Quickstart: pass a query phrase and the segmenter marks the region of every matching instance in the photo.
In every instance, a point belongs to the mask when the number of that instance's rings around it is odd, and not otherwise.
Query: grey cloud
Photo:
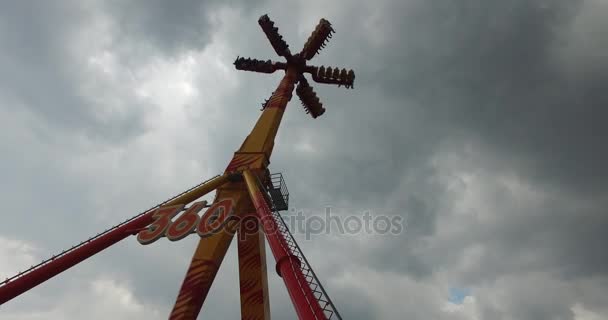
[[[576,192],[587,193],[606,192],[600,177],[604,176],[605,148],[600,147],[606,133],[601,121],[606,115],[602,106],[606,104],[606,96],[601,88],[606,79],[605,67],[608,61],[597,60],[598,65],[586,70],[586,74],[574,78],[564,71],[566,67],[556,59],[565,43],[572,40],[564,36],[581,10],[582,1],[532,1],[490,2],[468,1],[453,3],[432,1],[422,5],[415,1],[403,4],[405,16],[386,19],[387,27],[379,33],[387,32],[392,35],[381,56],[387,63],[375,73],[381,87],[392,95],[404,93],[404,97],[414,100],[428,113],[428,117],[436,121],[436,126],[478,141],[502,159],[501,166],[513,168],[550,188],[558,185]]]
[[[110,1],[107,5],[108,12],[116,19],[125,41],[130,42],[134,41],[139,42],[146,47],[150,44],[155,49],[170,55],[186,50],[200,49],[205,47],[209,42],[217,23],[222,22],[216,12],[223,7],[229,6],[248,12],[256,9],[261,3],[260,1],[230,1],[226,2],[211,0],[182,0],[169,2],[160,0],[150,1],[138,1]]]
[[[25,108],[31,110],[36,117],[40,117],[63,132],[75,129],[78,134],[83,134],[102,141],[123,138],[136,134],[140,126],[140,120],[134,109],[128,109],[124,114],[112,113],[108,119],[101,119],[96,115],[110,106],[98,102],[98,97],[106,94],[99,91],[92,96],[83,91],[83,82],[91,80],[84,70],[86,57],[76,56],[74,49],[76,38],[87,20],[92,18],[90,8],[78,3],[44,3],[23,1],[5,7],[0,14],[0,24],[2,28],[0,35],[3,47],[0,69],[5,76],[0,81],[0,96],[2,107],[8,109]],[[137,101],[132,99],[125,103],[136,107]]]
[[[471,288],[481,319],[572,319],[576,302],[602,313],[607,263],[605,251],[606,203],[604,127],[606,96],[602,89],[607,76],[605,56],[599,52],[590,59],[571,45],[592,42],[597,51],[605,47],[591,35],[573,36],[571,29],[579,26],[590,2],[574,1],[409,1],[350,3],[317,10],[293,2],[285,6],[301,10],[280,12],[285,3],[229,4],[240,12],[236,22],[243,27],[224,33],[228,64],[238,55],[276,59],[256,23],[262,7],[269,12],[292,47],[299,48],[308,35],[299,33],[302,15],[313,14],[331,20],[338,32],[314,63],[355,69],[357,76],[354,91],[313,84],[326,107],[326,115],[314,121],[302,112],[296,97],[291,102],[276,143],[271,169],[285,172],[294,207],[316,209],[329,205],[403,215],[408,223],[404,236],[356,242],[348,238],[317,238],[301,244],[344,316],[359,318],[393,316],[404,307],[412,318],[445,318],[434,295],[429,293],[440,277]],[[0,69],[16,77],[0,77],[0,93],[6,110],[22,105],[46,126],[40,137],[0,139],[2,146],[13,151],[5,156],[3,177],[12,182],[0,189],[12,213],[41,210],[31,201],[38,195],[47,212],[35,216],[50,227],[39,233],[29,227],[27,215],[16,215],[0,228],[1,234],[58,247],[99,228],[99,221],[88,218],[103,213],[102,222],[121,214],[111,213],[92,199],[130,199],[117,206],[127,212],[156,203],[156,198],[183,186],[172,181],[161,185],[152,165],[145,161],[128,176],[111,180],[124,195],[94,198],[109,191],[108,180],[80,176],[64,166],[47,141],[57,129],[69,143],[58,150],[81,155],[91,151],[69,138],[82,130],[89,135],[113,138],[110,144],[128,149],[121,137],[136,137],[144,130],[138,125],[146,105],[135,107],[104,122],[94,116],[91,96],[79,96],[73,88],[91,75],[70,65],[65,46],[73,30],[87,24],[87,10],[101,10],[116,22],[115,48],[126,66],[155,56],[174,57],[187,50],[204,50],[216,30],[210,18],[222,5],[215,2],[182,1],[175,3],[137,1],[126,3],[110,2],[87,7],[48,8],[43,18],[24,5],[3,12],[1,38],[9,49],[0,54]],[[208,138],[211,143],[193,151],[190,160],[206,159],[210,172],[220,172],[257,117],[260,103],[271,93],[280,75],[238,74],[236,93],[222,98],[221,105],[191,122],[205,128],[193,131]],[[159,277],[162,288],[176,288],[185,266],[172,260],[189,260],[190,244],[170,243],[143,249],[133,242],[112,249],[77,269],[76,279],[101,271],[130,280],[139,299],[169,306],[174,295],[173,289],[155,291],[149,279]],[[217,284],[216,304],[204,308],[219,317],[235,310],[220,300],[231,295],[229,280],[235,260],[227,260]],[[273,313],[277,318],[294,315],[279,278],[270,273]],[[392,297],[367,293],[404,278],[408,280],[398,293],[406,303],[383,309],[382,300]],[[503,184],[505,175],[543,195],[541,200],[522,197]],[[337,281],[358,268],[369,270],[387,283],[372,283],[364,277],[351,284]],[[61,230],[51,217],[76,220],[82,228],[59,238],[52,236]],[[468,191],[480,196],[471,211],[488,209],[492,212],[457,212]],[[185,184],[198,179],[180,166],[175,173]],[[81,192],[88,197],[67,203],[57,200]],[[478,176],[479,180],[458,182],[460,172]],[[44,305],[31,296],[18,306]],[[90,166],[107,173],[115,168],[102,163]],[[67,274],[46,288],[61,288]],[[73,214],[94,206],[95,211],[81,217]],[[110,86],[100,96],[116,94],[118,89]],[[437,168],[436,158],[454,167]],[[183,155],[162,155],[181,163]],[[91,140],[94,145],[108,145],[107,139]],[[138,101],[121,91],[126,103]],[[29,150],[18,148],[19,143],[29,144]],[[606,9],[595,3],[594,12]],[[27,121],[15,117],[17,123],[27,125]],[[128,164],[123,157],[118,166]],[[144,192],[128,189],[137,186]]]

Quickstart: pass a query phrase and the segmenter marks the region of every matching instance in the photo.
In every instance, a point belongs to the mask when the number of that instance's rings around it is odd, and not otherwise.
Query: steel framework
[[[174,242],[196,231],[201,237],[185,275],[169,319],[196,319],[232,239],[237,234],[242,319],[270,319],[266,265],[265,238],[276,261],[276,271],[283,280],[298,317],[302,319],[342,319],[290,232],[279,212],[287,208],[289,196],[282,177],[269,174],[268,168],[275,138],[285,109],[292,96],[294,88],[306,111],[314,118],[321,116],[326,110],[304,76],[308,72],[316,82],[352,88],[355,76],[352,70],[306,65],[325,45],[335,30],[327,20],[322,18],[298,54],[292,54],[289,47],[267,15],[263,15],[258,22],[276,53],[285,58],[285,63],[237,57],[234,63],[236,69],[265,73],[284,70],[285,74],[270,98],[263,104],[262,113],[250,133],[236,152],[222,175],[216,176],[93,237],[0,283],[0,304],[4,303],[131,235],[136,235],[140,243],[148,244],[164,236]],[[215,189],[217,195],[210,206],[203,202],[191,203]],[[205,208],[205,212],[200,218],[197,213]]]

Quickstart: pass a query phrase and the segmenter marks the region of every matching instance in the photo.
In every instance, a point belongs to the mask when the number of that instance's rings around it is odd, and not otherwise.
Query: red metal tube
[[[19,277],[0,286],[0,305],[14,298],[28,290],[81,262],[101,251],[111,246],[151,224],[155,220],[152,216],[156,208],[152,208],[146,213],[130,221],[116,227],[107,233],[95,238],[71,251],[59,256],[51,261],[36,268]],[[222,175],[210,179],[162,204],[161,206],[169,206],[179,204],[185,204],[193,201],[214,190],[218,187],[229,181],[230,175]]]
[[[279,231],[278,227],[265,200],[263,195],[257,185],[255,178],[251,172],[245,171],[243,174],[257,214],[261,221],[263,229],[276,262],[276,270],[283,279],[299,319],[309,320],[310,319],[327,319],[323,311],[306,280],[300,268],[300,261],[290,250],[284,237]]]
[[[0,287],[0,305],[12,299],[73,266],[133,234],[133,232],[147,226],[153,221],[152,214],[153,210],[119,227],[89,242],[74,250],[56,258],[48,263],[43,265],[20,277],[7,283]]]

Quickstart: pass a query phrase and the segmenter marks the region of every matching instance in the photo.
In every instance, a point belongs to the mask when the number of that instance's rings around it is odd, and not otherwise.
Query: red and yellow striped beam
[[[226,224],[215,232],[200,239],[189,266],[181,286],[173,308],[168,319],[175,320],[194,320],[198,315],[221,264],[238,226],[236,219],[232,219],[232,215],[240,215],[245,210],[241,210],[244,200],[248,201],[247,194],[229,185],[237,185],[243,183],[230,183],[227,188],[220,188],[213,204],[224,203],[221,208],[212,206],[207,210],[221,210],[230,211],[227,220]]]
[[[270,320],[269,294],[268,289],[266,259],[264,235],[260,229],[260,225],[255,213],[246,216],[241,222],[237,233],[238,245],[239,277],[241,310],[242,320]]]

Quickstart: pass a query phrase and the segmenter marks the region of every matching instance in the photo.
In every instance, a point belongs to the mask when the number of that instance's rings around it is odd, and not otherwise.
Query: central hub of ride
[[[286,58],[287,62],[287,68],[292,67],[294,67],[298,72],[299,74],[304,73],[306,65],[306,59],[305,59],[299,55],[299,53],[292,56],[290,56]]]
[[[238,57],[233,64],[239,70],[267,73],[272,73],[278,70],[287,70],[293,68],[296,72],[295,79],[292,84],[298,83],[296,91],[307,113],[316,118],[325,112],[321,102],[303,74],[310,73],[314,82],[344,86],[352,89],[355,77],[354,71],[338,68],[309,66],[306,62],[312,59],[325,45],[335,31],[327,20],[321,19],[299,53],[292,54],[287,44],[279,33],[273,21],[265,14],[257,21],[277,54],[285,58],[286,62],[276,62],[269,60],[264,61],[255,59]],[[276,92],[272,95],[285,95],[285,92],[281,93]],[[284,87],[290,87],[289,83]]]

